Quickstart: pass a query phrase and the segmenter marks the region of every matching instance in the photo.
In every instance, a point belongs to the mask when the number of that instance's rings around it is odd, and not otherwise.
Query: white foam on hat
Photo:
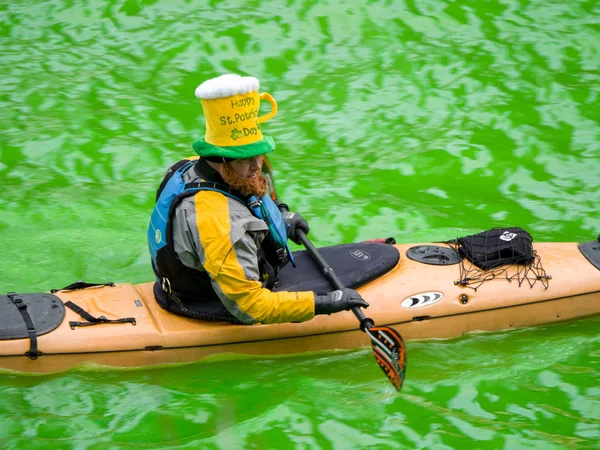
[[[228,97],[241,94],[245,94],[259,89],[259,81],[254,77],[246,76],[242,76],[235,74],[225,74],[218,77],[207,80],[198,86],[195,91],[195,96],[200,99],[212,99]]]

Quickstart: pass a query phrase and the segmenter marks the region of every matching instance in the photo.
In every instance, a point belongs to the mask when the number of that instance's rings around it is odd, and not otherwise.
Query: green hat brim
[[[245,145],[220,147],[209,143],[205,141],[204,137],[194,142],[192,146],[195,152],[201,157],[222,157],[236,159],[243,159],[268,153],[274,150],[275,144],[272,137],[263,135],[263,139],[254,143]]]

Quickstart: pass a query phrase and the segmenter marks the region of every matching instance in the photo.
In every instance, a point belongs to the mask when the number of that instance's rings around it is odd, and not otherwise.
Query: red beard
[[[267,194],[267,179],[261,172],[254,178],[244,178],[237,174],[228,163],[224,163],[222,176],[224,181],[232,188],[240,192],[245,196],[249,196],[253,195],[261,197]]]

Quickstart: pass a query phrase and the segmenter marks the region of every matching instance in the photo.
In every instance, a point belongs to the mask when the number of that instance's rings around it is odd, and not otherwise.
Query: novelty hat
[[[196,88],[195,94],[200,100],[206,120],[206,129],[205,136],[193,143],[193,150],[202,157],[246,158],[267,153],[273,150],[275,146],[273,139],[269,136],[263,136],[259,125],[275,116],[277,112],[277,104],[271,95],[265,92],[258,94],[259,82],[255,77],[226,74],[203,82]],[[259,117],[260,100],[267,100],[271,106],[271,112]]]

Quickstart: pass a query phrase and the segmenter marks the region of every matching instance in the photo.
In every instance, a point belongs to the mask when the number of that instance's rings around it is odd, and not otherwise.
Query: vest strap
[[[23,300],[19,295],[14,292],[9,292],[7,295],[10,300],[12,301],[19,311],[25,323],[30,342],[30,347],[29,351],[24,354],[33,360],[37,359],[42,353],[38,351],[37,344],[37,335],[34,323],[27,309],[27,306]]]
[[[107,319],[104,315],[97,318],[93,316],[71,301],[66,301],[65,306],[81,316],[84,319],[88,322],[82,322],[70,321],[69,324],[73,331],[77,326],[82,327],[96,325],[103,323],[130,323],[135,326],[136,322],[135,318]]]
[[[188,183],[184,185],[184,190],[198,189],[199,190],[215,190],[224,193],[228,194],[244,204],[246,204],[244,200],[245,196],[240,192],[227,186],[217,182],[207,181],[203,181],[199,182]]]

